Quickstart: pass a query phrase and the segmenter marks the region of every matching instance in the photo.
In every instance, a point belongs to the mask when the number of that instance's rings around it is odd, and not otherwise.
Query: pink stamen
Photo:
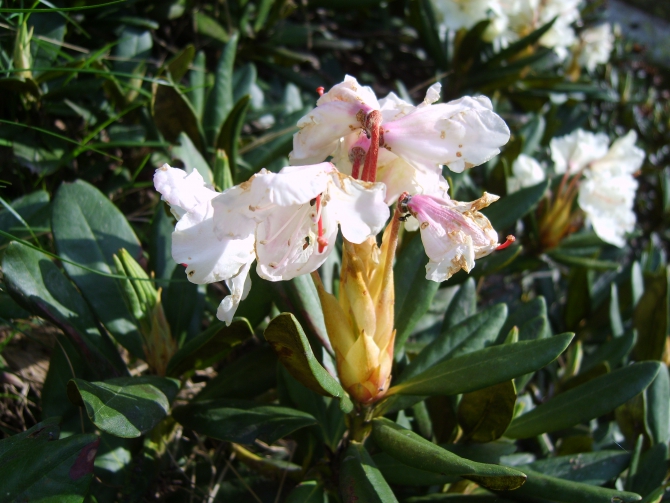
[[[184,263],[181,263],[182,266],[186,268],[188,267],[188,264]]]
[[[508,235],[505,242],[497,247],[495,251],[500,251],[505,249],[515,242],[516,238],[512,235]]]
[[[351,176],[355,179],[359,179],[360,173],[361,162],[365,159],[366,153],[363,148],[358,146],[354,146],[350,151],[350,155],[349,156],[352,161],[352,174]]]
[[[318,221],[317,225],[318,229],[318,235],[317,240],[318,248],[318,252],[322,253],[326,247],[327,247],[328,243],[327,239],[323,235],[323,225],[321,211],[321,193],[316,198],[316,209],[318,217]]]
[[[324,87],[321,86],[316,88],[316,92],[320,95],[318,96],[323,96],[325,90]]]

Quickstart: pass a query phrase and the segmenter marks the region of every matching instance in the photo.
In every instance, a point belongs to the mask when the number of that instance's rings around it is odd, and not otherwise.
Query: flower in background
[[[521,189],[535,185],[545,180],[546,176],[545,172],[541,165],[532,157],[521,153],[513,163],[512,168],[512,176],[507,178],[507,191],[509,195]]]
[[[556,245],[567,231],[574,219],[569,212],[576,195],[579,206],[596,233],[605,242],[621,247],[625,245],[625,235],[633,230],[636,220],[633,209],[634,197],[638,184],[633,175],[640,169],[645,157],[644,151],[634,145],[637,139],[636,131],[631,131],[625,136],[616,140],[608,147],[609,140],[606,135],[577,130],[569,135],[552,140],[550,146],[556,174],[563,174],[563,180],[558,188],[553,206],[544,216],[540,225],[545,247],[550,248]],[[573,179],[568,182],[568,176]]]
[[[444,39],[444,33],[448,30],[452,30],[456,31],[462,29],[468,30],[481,21],[489,19],[491,22],[483,35],[484,40],[492,41],[507,29],[508,18],[503,12],[502,6],[500,0],[433,0],[433,4],[435,8],[441,33]]]
[[[584,67],[589,71],[593,71],[598,64],[604,64],[608,62],[614,46],[614,37],[610,23],[605,23],[594,27],[585,29],[580,33],[579,42],[577,49],[579,64]]]

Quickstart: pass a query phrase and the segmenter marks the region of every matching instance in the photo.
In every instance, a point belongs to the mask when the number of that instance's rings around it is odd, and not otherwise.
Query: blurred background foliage
[[[67,501],[355,501],[521,501],[637,501],[659,502],[664,494],[670,433],[668,223],[670,212],[670,91],[667,62],[647,59],[648,48],[617,33],[609,61],[589,70],[537,42],[556,20],[546,22],[506,45],[483,40],[491,21],[483,20],[468,29],[443,31],[436,5],[427,0],[362,0],[118,1],[98,4],[46,1],[0,3],[0,254],[3,258],[0,285],[0,431],[1,488],[13,498],[69,494]],[[392,90],[408,102],[419,103],[430,85],[441,82],[443,102],[467,95],[487,94],[513,134],[500,156],[462,175],[446,171],[455,200],[473,200],[485,190],[503,198],[486,212],[500,235],[515,234],[516,244],[479,262],[469,278],[461,273],[441,285],[423,279],[425,259],[418,239],[406,232],[396,267],[397,374],[411,380],[415,355],[434,353],[433,362],[466,356],[485,360],[489,346],[548,339],[567,331],[577,334],[565,353],[545,369],[490,382],[474,392],[464,382],[426,397],[386,403],[366,445],[347,444],[345,417],[336,398],[320,396],[287,373],[262,335],[270,319],[282,311],[294,312],[315,359],[328,368],[323,320],[310,279],[271,284],[253,276],[255,286],[230,328],[216,321],[216,307],[226,291],[222,284],[199,286],[188,283],[169,253],[174,222],[152,187],[153,170],[164,163],[197,171],[220,191],[243,181],[263,167],[275,172],[287,164],[297,120],[314,107],[318,89],[339,83],[348,73],[383,96]],[[613,140],[634,129],[646,158],[637,176],[636,229],[622,249],[605,243],[578,219],[549,247],[538,229],[560,177],[507,195],[513,163],[523,153],[551,166],[549,142],[578,128],[605,133]],[[578,33],[607,19],[606,2],[582,2]],[[495,464],[519,468],[529,479],[519,491],[503,491],[510,474],[490,471]],[[337,288],[337,258],[323,268],[324,282]],[[397,426],[414,431],[405,445],[393,435]],[[424,457],[439,444],[433,463],[407,461]],[[444,452],[470,461],[466,470]]]

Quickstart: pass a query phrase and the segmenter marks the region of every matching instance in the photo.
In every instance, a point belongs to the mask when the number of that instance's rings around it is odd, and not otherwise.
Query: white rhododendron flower
[[[426,279],[438,282],[445,281],[461,269],[469,272],[475,265],[475,260],[491,253],[498,247],[498,236],[490,222],[479,210],[498,200],[498,196],[485,193],[482,197],[470,203],[466,203],[424,195],[408,196],[400,202],[401,208],[407,211],[418,220],[422,239],[429,261],[426,267]]]
[[[169,204],[172,212],[178,221],[172,236],[172,255],[175,261],[185,266],[188,279],[193,283],[202,284],[225,281],[230,293],[222,302],[217,313],[218,317],[229,324],[240,301],[245,298],[251,285],[247,275],[254,258],[254,237],[253,228],[248,228],[247,232],[221,239],[214,232],[214,212],[211,201],[220,194],[207,186],[199,173],[195,171],[188,174],[183,170],[164,165],[154,174],[154,183],[156,190],[162,194],[162,199]]]
[[[440,31],[443,33],[447,30],[471,29],[475,25],[481,21],[488,19],[492,21],[483,36],[484,40],[491,41],[501,34],[506,29],[508,20],[503,10],[500,0],[433,0],[433,4],[435,8],[439,24]]]
[[[457,172],[484,163],[500,152],[499,148],[509,140],[509,130],[503,120],[493,112],[490,100],[485,97],[466,97],[444,104],[432,104],[439,98],[439,85],[430,87],[425,101],[415,107],[392,95],[378,102],[371,88],[361,86],[353,77],[347,76],[343,82],[335,86],[318,100],[315,108],[297,123],[301,130],[294,135],[294,148],[290,155],[291,164],[296,165],[322,161],[336,152],[342,138],[355,134],[352,144],[358,139],[361,131],[370,132],[369,118],[375,110],[381,112],[381,124],[379,128],[380,155],[384,151],[402,159],[414,168],[426,172],[441,172],[441,164]]]
[[[598,64],[603,64],[608,62],[614,46],[614,36],[609,23],[605,23],[595,27],[589,28],[582,31],[579,36],[578,59],[580,65],[586,68],[590,71],[594,70]]]
[[[546,176],[545,172],[541,165],[532,157],[521,153],[513,163],[512,168],[512,176],[507,179],[507,192],[511,194],[523,188],[535,185],[545,180]]]
[[[604,133],[594,134],[579,129],[567,136],[553,139],[550,145],[553,159],[556,163],[555,170],[558,174],[566,173],[566,168],[569,175],[584,176],[579,185],[578,202],[597,235],[606,242],[621,247],[625,244],[625,234],[633,231],[636,219],[633,211],[634,197],[638,184],[632,175],[641,168],[645,156],[644,151],[634,145],[637,139],[636,131],[630,131],[627,135],[615,140],[608,149],[609,139]]]

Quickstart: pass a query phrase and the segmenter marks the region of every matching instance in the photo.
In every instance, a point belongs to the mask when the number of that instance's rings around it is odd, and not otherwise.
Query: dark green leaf
[[[593,486],[583,483],[570,481],[534,472],[523,467],[528,477],[526,484],[508,496],[527,496],[568,503],[610,503],[614,501],[624,503],[639,501],[641,498],[638,494]]]
[[[645,389],[656,376],[660,368],[657,362],[644,362],[635,364],[596,378],[558,395],[527,413],[517,417],[510,426],[505,435],[512,438],[528,438],[544,433],[564,429],[600,416],[611,411]]]
[[[171,143],[176,143],[181,132],[185,133],[200,152],[204,152],[204,146],[195,111],[188,101],[173,85],[154,83],[152,87],[152,104],[151,109],[155,124],[162,135]]]
[[[477,298],[476,291],[476,285],[473,278],[468,278],[460,287],[450,302],[444,317],[441,331],[444,333],[449,329],[460,323],[477,312],[476,303]]]
[[[229,41],[230,37],[226,30],[214,19],[203,12],[198,10],[194,12],[194,28],[197,33],[204,35],[225,44]]]
[[[517,396],[513,381],[507,381],[473,392],[464,394],[459,402],[458,411],[458,421],[462,428],[465,438],[475,442],[490,442],[502,436],[512,420]]]
[[[194,317],[197,316],[196,323],[199,328],[202,318],[202,309],[198,309],[198,285],[187,281],[185,271],[183,265],[177,265],[173,270],[170,283],[164,291],[163,303],[166,319],[170,327],[172,336],[180,346],[188,339],[188,334]],[[173,262],[175,261],[170,257]]]
[[[172,240],[172,233],[174,229],[174,218],[166,213],[164,204],[162,201],[157,205],[151,225],[151,230],[149,248],[149,270],[154,272],[157,279],[169,279],[172,275],[175,268],[176,264],[171,254]],[[157,286],[166,287],[166,282],[157,281]],[[165,306],[167,300],[164,291],[162,299]],[[169,310],[166,314],[169,321]]]
[[[202,176],[206,183],[212,185],[214,182],[212,171],[207,162],[189,136],[185,132],[180,132],[177,137],[178,145],[173,146],[171,152],[173,157],[182,161],[185,171],[189,173],[196,171]]]
[[[344,503],[353,503],[361,501],[368,503],[393,503],[398,501],[382,475],[363,445],[357,442],[351,442],[346,452],[340,468],[340,494]]]
[[[68,396],[74,404],[84,406],[89,419],[100,429],[112,435],[125,438],[134,438],[150,431],[168,415],[170,401],[175,397],[180,385],[177,380],[153,376],[141,376],[139,377],[127,377],[111,379],[104,382],[88,382],[82,379],[72,379],[68,384]]]
[[[245,180],[239,180],[237,176],[238,150],[239,139],[250,103],[250,95],[245,95],[238,101],[228,115],[217,136],[215,144],[215,148],[224,150],[228,158],[233,180],[239,183]]]
[[[195,53],[195,47],[191,44],[189,44],[176,55],[167,65],[171,76],[174,82],[179,82],[181,79],[187,72],[193,60]]]
[[[607,362],[611,368],[615,367],[629,354],[633,347],[635,342],[635,335],[632,331],[605,343],[600,344],[594,352],[584,357],[584,361],[581,368],[581,372],[585,372],[593,368],[600,363]]]
[[[637,469],[632,481],[632,491],[646,497],[665,482],[668,469],[668,446],[664,443],[657,443],[644,453],[640,458]]]
[[[644,279],[644,292],[634,308],[633,323],[638,332],[637,342],[634,353],[639,360],[662,360],[668,332],[670,303],[668,283],[670,279],[667,268],[663,268],[658,275],[646,275]]]
[[[482,210],[482,213],[489,218],[493,227],[498,231],[502,231],[513,225],[516,221],[524,216],[534,208],[542,198],[548,189],[549,183],[549,179],[532,186],[524,188],[505,197],[496,202],[489,207]]]
[[[446,475],[432,471],[422,470],[408,465],[384,452],[380,452],[373,456],[373,461],[381,472],[386,480],[398,485],[414,487],[442,485],[459,481],[459,477],[452,475]]]
[[[431,395],[450,395],[475,391],[540,369],[558,357],[565,349],[573,338],[573,334],[567,333],[546,339],[527,341],[490,347],[465,354],[438,363],[419,374],[391,388],[388,394]]]
[[[233,70],[239,36],[235,33],[227,42],[222,53],[217,66],[214,86],[207,97],[206,104],[203,115],[203,125],[205,130],[205,134],[209,144],[213,145],[224,121],[234,107],[233,98]]]
[[[73,183],[65,183],[58,189],[53,203],[52,216],[52,225],[54,238],[59,255],[69,260],[106,274],[116,273],[112,256],[118,252],[120,248],[125,248],[133,258],[139,259],[141,254],[140,242],[124,216],[108,198],[93,186],[83,181],[79,180]],[[87,299],[97,316],[116,339],[135,356],[143,357],[142,340],[134,316],[124,300],[122,283],[118,280],[104,277],[64,262],[63,267]]]
[[[48,218],[42,218],[48,214],[49,194],[44,191],[36,191],[14,200],[9,203],[12,209],[29,225],[33,226],[43,224],[49,225]],[[15,215],[7,209],[0,210],[0,230],[7,232],[19,238],[27,238],[30,234],[21,221],[17,219]],[[6,244],[9,239],[4,236],[0,236],[0,246]]]
[[[475,268],[469,274],[462,270],[457,273],[448,280],[448,285],[454,285],[463,283],[469,277],[478,278],[492,274],[511,264],[521,253],[524,247],[514,244],[503,250],[495,252],[481,259],[477,260]]]
[[[340,399],[342,410],[347,413],[352,410],[353,404],[337,380],[330,375],[321,365],[315,357],[301,326],[293,315],[289,313],[283,313],[273,319],[264,332],[264,336],[274,349],[282,363],[293,377],[306,387],[319,394]]]
[[[603,485],[616,477],[628,467],[631,457],[630,453],[619,451],[610,451],[605,450],[601,451],[580,453],[574,455],[558,456],[537,461],[527,465],[529,469],[542,474],[591,485]],[[519,469],[524,470],[525,465]]]
[[[425,278],[425,266],[428,260],[421,239],[415,237],[405,246],[399,256],[394,268],[395,286],[395,325],[396,329],[395,348],[396,354],[401,353],[405,342],[411,333],[415,325],[428,310],[439,287],[439,283],[431,281]]]
[[[222,322],[215,322],[206,330],[186,343],[171,359],[168,365],[166,375],[176,377],[187,371],[206,367],[217,361],[222,359],[236,346],[253,335],[253,331],[247,320],[235,318],[229,327]]]
[[[90,434],[74,435],[62,440],[45,441],[39,436],[33,438],[26,437],[7,450],[0,461],[0,470],[2,470],[2,500],[7,502],[24,501],[56,501],[64,503],[82,503],[88,491],[93,475],[93,465],[99,442],[98,436]]]
[[[240,400],[219,399],[208,401],[198,401],[182,407],[175,408],[173,412],[175,419],[185,427],[205,435],[222,440],[245,444],[252,444],[257,438],[270,444],[300,428],[316,424],[316,420],[308,414],[293,409],[250,401]]]
[[[203,51],[199,51],[196,55],[192,68],[189,74],[189,79],[190,89],[188,95],[189,100],[193,107],[197,118],[201,121],[204,112],[206,77],[206,58]]]
[[[310,480],[301,483],[292,490],[286,498],[285,503],[327,503],[327,497],[325,492],[323,486],[314,480]]]
[[[0,440],[0,459],[3,459],[6,453],[11,452],[18,443],[28,439],[32,445],[40,443],[58,440],[60,433],[59,425],[61,417],[50,417],[39,423],[27,430],[4,439]]]
[[[244,398],[248,399],[267,391],[268,389],[276,387],[277,363],[277,356],[270,347],[263,346],[241,356],[219,370],[217,376],[210,380],[202,391],[194,398],[199,401],[221,398]]]
[[[410,430],[405,429],[386,419],[380,418],[372,420],[372,436],[376,444],[385,452],[404,463],[417,469],[439,473],[443,475],[452,475],[462,477],[476,482],[480,485],[489,489],[500,490],[512,490],[518,488],[525,482],[526,476],[520,471],[498,465],[479,463],[462,458],[424,439]]]
[[[541,316],[547,318],[547,307],[544,297],[536,297],[530,301],[522,303],[516,306],[506,320],[500,332],[500,336],[497,342],[502,343],[504,338],[514,326],[521,327],[529,321]],[[547,327],[547,332],[538,338],[550,337],[552,335],[550,327]]]
[[[647,421],[652,439],[654,443],[667,444],[670,439],[670,380],[667,367],[662,366],[658,374],[652,383],[645,392],[647,409]]]
[[[594,258],[585,257],[576,255],[571,255],[564,253],[560,253],[560,249],[547,253],[551,258],[557,262],[565,265],[583,267],[588,269],[601,270],[615,270],[620,268],[619,262],[601,260]]]
[[[7,248],[2,263],[2,267],[5,283],[10,293],[21,306],[53,323],[61,328],[88,366],[93,374],[99,378],[123,375],[128,372],[111,340],[105,334],[99,332],[96,321],[88,306],[79,293],[58,268],[43,254],[19,243],[13,242]]]

